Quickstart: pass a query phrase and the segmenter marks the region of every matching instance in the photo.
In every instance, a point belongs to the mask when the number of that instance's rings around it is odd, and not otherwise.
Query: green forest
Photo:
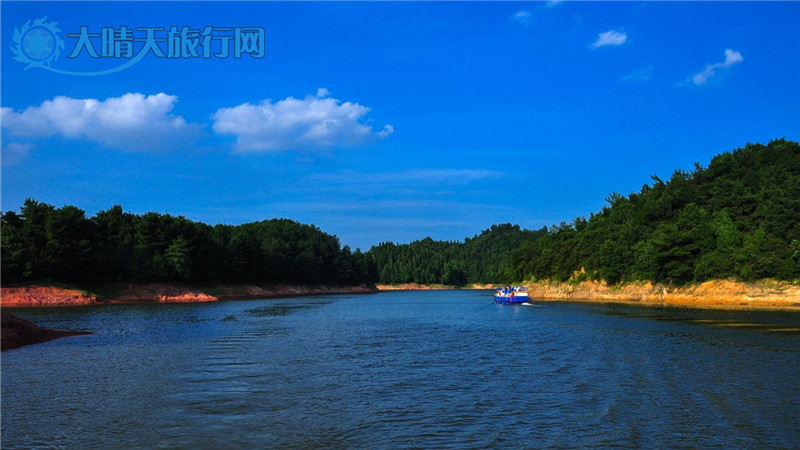
[[[90,282],[162,282],[231,283],[277,283],[355,285],[375,281],[374,267],[362,252],[341,246],[337,237],[325,233],[315,227],[284,219],[268,220],[240,225],[209,225],[170,215],[151,212],[141,215],[126,213],[117,205],[88,219],[83,211],[71,205],[58,208],[28,199],[20,209],[20,213],[5,212],[2,217],[2,277],[4,283],[42,281],[71,283]]]
[[[511,255],[511,278],[525,278],[565,280],[582,267],[594,278],[614,283],[621,281],[648,280],[678,285],[715,279],[735,279],[745,281],[767,278],[800,280],[800,147],[795,141],[775,140],[766,145],[748,144],[743,148],[714,157],[706,169],[697,164],[691,172],[676,170],[668,181],[653,177],[653,184],[627,196],[613,193],[606,198],[608,205],[587,220],[582,218],[550,228],[540,239],[526,242]]]
[[[118,205],[89,217],[75,206],[56,207],[28,199],[18,212],[8,211],[2,214],[2,283],[49,282],[79,283],[93,281],[112,282],[277,283],[350,285],[366,283],[410,283],[460,285],[472,283],[503,283],[527,280],[567,280],[583,267],[582,276],[611,283],[647,280],[677,285],[714,279],[735,279],[745,281],[769,278],[793,281],[800,280],[800,145],[783,139],[764,144],[752,144],[714,157],[706,168],[696,164],[692,171],[676,170],[668,181],[655,177],[637,193],[607,195],[607,205],[595,214],[537,230],[525,230],[513,224],[495,225],[462,242],[425,239],[406,244],[382,243],[364,253],[341,245],[338,238],[312,226],[281,218],[240,225],[209,225],[184,218],[151,212],[141,215],[127,213]]]
[[[706,169],[697,164],[692,171],[676,170],[668,181],[653,175],[653,183],[626,197],[616,192],[606,196],[607,205],[588,218],[578,217],[571,222],[531,231],[508,225],[494,227],[462,243],[425,240],[403,245],[381,244],[367,253],[376,260],[380,283],[499,283],[539,280],[567,281],[584,267],[582,277],[614,283],[642,280],[678,285],[715,279],[734,279],[744,281],[771,278],[792,281],[800,280],[800,147],[798,143],[781,139],[765,144],[752,144],[714,157]]]
[[[542,230],[538,231],[522,230],[516,224],[495,225],[472,238],[468,238],[463,242],[435,241],[429,238],[402,245],[383,243],[370,249],[368,255],[375,265],[380,283],[389,284],[415,283],[429,284],[462,285],[476,283],[495,283],[507,281],[513,278],[508,265],[512,252],[521,247],[524,242],[535,241],[546,232]]]

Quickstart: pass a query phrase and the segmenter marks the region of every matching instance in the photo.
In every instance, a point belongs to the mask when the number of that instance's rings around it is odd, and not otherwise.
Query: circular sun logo
[[[55,22],[45,23],[47,16],[34,21],[32,25],[29,20],[20,30],[15,29],[13,40],[17,46],[10,48],[16,55],[15,60],[28,64],[24,70],[26,70],[31,67],[50,67],[50,63],[58,58],[60,50],[64,48],[64,42],[58,37],[57,33],[61,31]]]

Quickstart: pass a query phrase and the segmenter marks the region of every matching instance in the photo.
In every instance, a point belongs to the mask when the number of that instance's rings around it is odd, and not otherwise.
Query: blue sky
[[[654,174],[666,179],[676,168],[691,169],[696,161],[706,166],[714,154],[781,137],[800,141],[800,2],[690,2],[336,3],[200,3],[2,2],[2,7],[2,210],[16,210],[27,197],[56,205],[75,204],[90,215],[119,203],[129,212],[163,211],[208,223],[239,223],[281,217],[315,225],[363,251],[382,241],[405,242],[425,238],[463,240],[494,224],[508,222],[535,229],[597,212],[610,192],[637,192]],[[81,26],[98,35],[101,29],[160,27],[159,39],[172,27],[263,27],[265,42],[263,58],[159,58],[151,53],[124,70],[98,76],[75,76],[16,61],[14,31],[46,15],[45,25],[56,21],[64,46],[55,59],[49,46],[36,55],[47,57],[51,68],[68,72],[99,72],[120,66],[130,59],[90,58],[85,51],[70,59]]]

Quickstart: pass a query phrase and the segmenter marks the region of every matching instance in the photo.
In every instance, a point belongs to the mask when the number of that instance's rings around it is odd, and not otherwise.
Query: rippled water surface
[[[307,297],[198,304],[138,305],[16,310],[18,314],[50,328],[89,330],[94,335],[68,338],[2,353],[2,448],[344,448],[651,447],[796,448],[800,439],[800,314],[722,312],[557,303],[513,306],[493,305],[489,292],[473,291],[394,292],[362,296]]]

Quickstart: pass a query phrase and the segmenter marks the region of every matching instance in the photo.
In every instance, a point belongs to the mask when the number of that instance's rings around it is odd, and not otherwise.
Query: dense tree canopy
[[[360,251],[352,252],[347,246],[341,247],[338,238],[327,234],[315,227],[283,219],[268,220],[236,226],[226,225],[211,226],[166,214],[150,213],[139,215],[125,213],[120,206],[115,206],[90,218],[81,210],[72,206],[58,208],[28,199],[17,213],[10,211],[2,215],[2,282],[52,281],[63,282],[107,281],[143,282],[164,281],[190,282],[283,283],[335,284],[347,285],[374,282],[376,277],[374,268]]]
[[[428,239],[404,245],[382,244],[369,250],[378,267],[380,281],[386,283],[495,283],[530,279],[567,280],[584,267],[589,277],[615,283],[622,281],[647,280],[677,284],[723,278],[750,280],[772,277],[787,280],[800,279],[800,147],[796,142],[777,140],[766,145],[756,144],[716,156],[706,169],[697,164],[692,172],[676,170],[667,182],[653,176],[654,183],[629,196],[613,193],[606,198],[608,205],[588,219],[582,217],[537,231],[522,230],[512,225],[496,226],[465,242],[439,242]]]
[[[719,278],[750,280],[772,277],[787,280],[800,279],[800,147],[796,142],[777,140],[765,145],[749,144],[743,148],[714,157],[707,168],[696,165],[691,174],[678,169],[667,182],[653,176],[654,183],[628,196],[613,194],[606,198],[609,204],[587,220],[580,218],[569,224],[552,227],[539,239],[527,241],[512,253],[513,279],[529,278],[565,280],[582,267],[595,278],[613,282],[635,280],[650,280],[677,284]]]
[[[500,283],[510,279],[509,264],[510,253],[527,240],[532,240],[545,232],[522,230],[517,225],[503,224],[493,226],[472,238],[468,238],[463,242],[451,242],[435,241],[430,238],[402,245],[383,243],[371,249],[368,253],[378,267],[380,283],[410,283],[460,285],[468,283]]]
[[[800,147],[796,142],[777,140],[766,145],[754,144],[714,157],[706,169],[697,164],[692,172],[676,170],[667,182],[653,176],[653,184],[627,196],[613,193],[607,197],[608,206],[589,217],[534,231],[510,224],[496,225],[463,242],[424,240],[404,244],[382,243],[364,253],[341,246],[338,238],[313,227],[282,218],[240,225],[208,225],[165,214],[149,213],[134,216],[117,205],[88,219],[83,211],[73,206],[56,207],[28,199],[17,213],[9,210],[2,215],[2,282],[56,281],[67,282],[96,281],[148,282],[153,281],[264,283],[354,284],[380,282],[462,285],[468,283],[499,283],[529,279],[567,280],[583,267],[587,276],[612,282],[646,280],[678,284],[721,278],[752,280],[770,277],[788,280],[800,280]]]

